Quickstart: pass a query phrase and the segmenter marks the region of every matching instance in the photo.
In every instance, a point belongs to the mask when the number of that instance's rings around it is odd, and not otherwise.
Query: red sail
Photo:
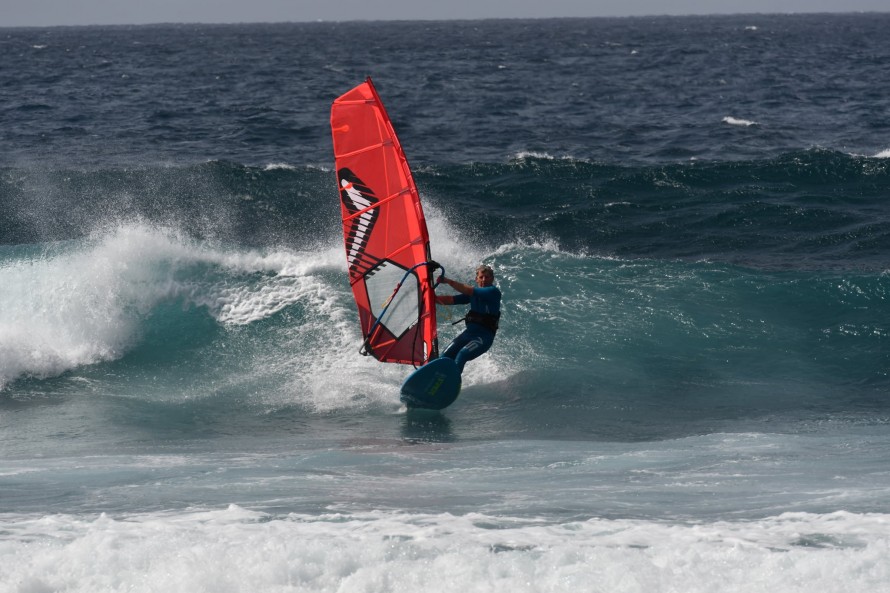
[[[437,332],[432,275],[425,263],[430,261],[429,237],[418,193],[406,158],[383,105],[370,78],[335,100],[330,114],[348,272],[365,342],[363,351],[383,362],[394,362],[418,366],[437,356]]]

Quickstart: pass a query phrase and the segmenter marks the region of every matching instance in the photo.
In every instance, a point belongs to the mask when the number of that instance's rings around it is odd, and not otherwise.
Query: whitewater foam
[[[748,127],[758,125],[758,123],[754,121],[727,116],[722,119],[724,123],[735,126]]]
[[[2,517],[6,536],[0,543],[0,581],[9,593],[120,591],[428,591],[432,592],[601,590],[606,591],[668,591],[809,592],[817,582],[819,589],[841,593],[884,590],[890,581],[888,516],[880,514],[835,513],[824,515],[788,513],[758,521],[685,524],[596,519],[558,523],[505,516],[395,513],[378,511],[364,513],[272,516],[231,505],[228,509],[122,516],[79,517],[64,515],[40,517]]]
[[[203,296],[196,301],[200,305],[204,305],[220,323],[234,325],[246,325],[272,316],[291,305],[302,301],[308,302],[314,310],[323,311],[327,308],[328,302],[324,295],[329,288],[322,275],[342,267],[342,250],[332,248],[310,253],[301,253],[278,251],[268,254],[253,252],[243,252],[219,254],[213,259],[226,268],[245,274],[266,273],[263,277],[250,282],[236,281],[227,278],[204,290]]]

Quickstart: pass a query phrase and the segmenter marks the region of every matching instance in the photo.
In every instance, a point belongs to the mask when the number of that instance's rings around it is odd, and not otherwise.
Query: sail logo
[[[379,215],[379,210],[376,206],[379,201],[370,188],[363,182],[348,168],[343,168],[338,171],[341,201],[345,210],[350,215],[343,218],[349,221],[348,227],[344,225],[344,238],[346,245],[347,261],[351,276],[361,276],[373,267],[377,262],[376,258],[366,258],[365,251],[369,238]]]

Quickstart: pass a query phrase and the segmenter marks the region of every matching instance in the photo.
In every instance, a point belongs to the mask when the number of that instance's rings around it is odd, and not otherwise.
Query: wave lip
[[[201,308],[223,326],[249,324],[269,317],[301,299],[314,296],[321,289],[308,279],[313,269],[325,266],[325,255],[307,264],[302,257],[282,251],[265,254],[248,251],[227,253],[184,237],[176,230],[132,222],[78,241],[44,245],[43,251],[22,256],[21,249],[7,248],[8,253],[19,251],[0,265],[0,354],[0,390],[19,377],[48,378],[82,366],[115,360],[128,353],[140,340],[146,328],[146,321],[164,303],[178,303],[184,308]]]
[[[0,269],[0,278],[4,287],[0,310],[0,389],[20,376],[44,378],[58,375],[74,367],[118,358],[135,342],[139,329],[139,318],[148,313],[156,302],[175,287],[169,282],[161,282],[145,262],[146,256],[156,262],[163,257],[180,257],[171,251],[172,244],[143,227],[120,228],[112,235],[96,241],[88,240],[57,245],[50,251],[5,263]],[[164,256],[157,250],[161,247],[168,249]]]

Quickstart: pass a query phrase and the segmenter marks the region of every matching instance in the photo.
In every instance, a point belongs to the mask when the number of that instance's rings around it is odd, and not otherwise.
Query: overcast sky
[[[0,26],[34,26],[187,22],[217,23],[304,21],[382,20],[576,17],[753,13],[786,13],[890,11],[888,0],[554,0],[0,0]]]

